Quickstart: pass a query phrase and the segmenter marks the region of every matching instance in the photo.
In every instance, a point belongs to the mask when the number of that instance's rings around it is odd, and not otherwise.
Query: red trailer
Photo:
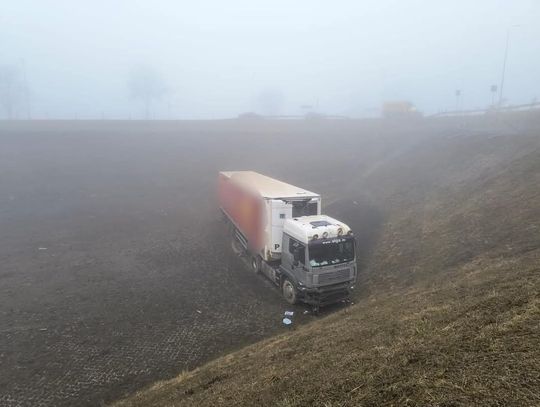
[[[219,194],[219,201],[222,210],[229,219],[242,234],[250,250],[254,252],[260,252],[264,247],[264,238],[263,234],[264,230],[264,212],[263,201],[259,195],[254,191],[244,187],[238,183],[233,181],[228,174],[222,172],[219,176],[218,186]]]

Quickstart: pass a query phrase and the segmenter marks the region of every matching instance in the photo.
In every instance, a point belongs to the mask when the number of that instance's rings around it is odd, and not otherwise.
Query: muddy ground
[[[0,405],[12,406],[101,405],[158,380],[166,379],[224,353],[285,330],[280,321],[284,310],[290,309],[268,282],[246,270],[241,260],[232,253],[214,198],[217,171],[253,169],[321,193],[327,214],[341,218],[356,230],[359,241],[360,282],[384,215],[373,198],[354,187],[359,179],[407,149],[417,148],[432,137],[451,137],[467,132],[486,131],[486,124],[468,123],[442,120],[384,125],[376,121],[268,122],[254,120],[213,122],[0,122]],[[295,326],[312,319],[300,305],[296,309]],[[364,295],[361,283],[356,296]]]
[[[281,331],[281,314],[288,308],[268,283],[246,271],[241,261],[232,254],[215,202],[215,180],[218,169],[256,169],[279,172],[281,147],[266,136],[224,126],[199,124],[109,123],[38,123],[3,123],[0,155],[0,333],[0,404],[14,406],[98,405],[159,379],[170,377],[222,353]],[[309,180],[309,173],[300,168],[293,178]],[[257,135],[266,146],[259,152]],[[289,136],[279,138],[285,144]]]

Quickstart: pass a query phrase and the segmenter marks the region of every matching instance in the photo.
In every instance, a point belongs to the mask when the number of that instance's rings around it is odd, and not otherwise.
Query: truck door
[[[287,246],[283,251],[283,257],[287,252],[287,257],[291,271],[297,281],[301,282],[306,285],[305,267],[306,257],[306,246],[295,239],[286,235],[288,238]]]

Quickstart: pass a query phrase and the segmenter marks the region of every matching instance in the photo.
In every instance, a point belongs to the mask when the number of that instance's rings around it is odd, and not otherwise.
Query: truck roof
[[[270,199],[289,198],[307,198],[320,197],[320,195],[315,193],[269,177],[253,171],[225,171],[219,173],[221,174],[239,185],[258,193],[261,197]]]
[[[340,228],[343,236],[347,235],[351,229],[349,226],[334,218],[324,215],[314,215],[310,216],[305,216],[297,218],[287,219],[284,224],[284,232],[303,243],[307,243],[312,240],[314,235],[317,235],[320,239],[325,232],[329,238],[335,238],[340,236],[338,233]]]

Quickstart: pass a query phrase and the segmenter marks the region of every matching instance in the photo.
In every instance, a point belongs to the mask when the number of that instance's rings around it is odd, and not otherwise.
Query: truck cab
[[[325,215],[315,215],[288,219],[283,224],[283,239],[280,269],[281,283],[284,298],[291,304],[299,301],[318,306],[348,298],[357,278],[355,240],[353,233],[347,225],[335,219]]]

